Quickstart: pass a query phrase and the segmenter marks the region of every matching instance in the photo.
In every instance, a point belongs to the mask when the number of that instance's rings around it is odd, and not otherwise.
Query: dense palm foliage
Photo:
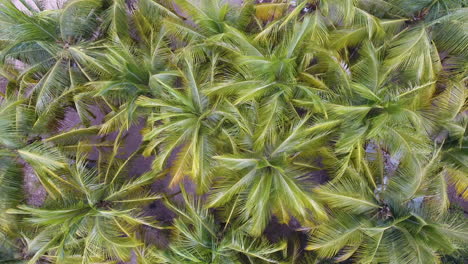
[[[70,0],[46,11],[43,1],[0,1],[0,263],[197,263],[461,263],[467,258],[468,230],[463,212],[452,205],[450,197],[468,199],[468,159],[467,150],[468,2],[461,0],[304,0],[300,1],[158,0]]]

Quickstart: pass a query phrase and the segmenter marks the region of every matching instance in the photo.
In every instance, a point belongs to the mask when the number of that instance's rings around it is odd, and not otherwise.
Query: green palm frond
[[[130,33],[129,26],[128,22],[127,9],[125,1],[118,0],[113,2],[106,11],[105,24],[107,25],[110,36],[114,41],[119,42],[128,43],[130,40]]]
[[[351,212],[360,213],[378,209],[380,207],[373,194],[370,189],[366,188],[368,186],[360,186],[364,184],[362,184],[356,180],[348,179],[342,179],[339,183],[328,186],[323,187],[317,190],[317,191],[324,201],[327,204],[333,208],[339,208],[345,211],[351,210]]]

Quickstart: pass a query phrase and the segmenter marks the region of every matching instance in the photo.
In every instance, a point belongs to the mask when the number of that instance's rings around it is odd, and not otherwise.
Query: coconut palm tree
[[[438,263],[441,254],[449,254],[466,246],[466,224],[456,215],[446,216],[447,202],[446,192],[443,187],[445,179],[440,169],[441,163],[437,161],[440,157],[438,150],[435,155],[423,164],[410,163],[406,164],[400,164],[397,170],[393,172],[389,167],[385,167],[378,155],[371,155],[367,157],[368,180],[363,182],[357,173],[346,174],[338,183],[331,183],[320,188],[317,191],[323,202],[334,209],[332,221],[321,224],[312,229],[308,250],[316,250],[319,256],[326,258],[334,257],[335,261],[343,261],[349,259],[361,263]]]
[[[323,147],[328,141],[324,129],[331,124],[325,122],[318,123],[310,128],[305,128],[309,120],[306,118],[286,128],[279,134],[274,135],[273,142],[265,141],[263,150],[256,150],[255,145],[259,138],[265,135],[254,130],[251,135],[246,135],[237,141],[245,143],[236,147],[233,153],[213,157],[218,161],[218,170],[216,174],[220,176],[215,183],[208,205],[212,207],[227,206],[226,211],[230,212],[228,220],[234,215],[238,215],[247,226],[247,230],[254,235],[260,235],[274,213],[281,221],[287,224],[292,216],[307,223],[314,220],[326,220],[326,214],[324,208],[316,201],[311,193],[312,189],[311,172],[320,170],[320,165],[312,162],[318,155],[310,149]],[[260,131],[264,131],[263,127],[258,126]]]
[[[184,0],[176,0],[167,4],[166,10],[175,10],[168,15],[164,24],[173,35],[179,39],[192,42],[193,45],[187,45],[186,49],[203,49],[201,44],[209,46],[209,40],[226,37],[234,37],[230,34],[237,32],[235,29],[243,30],[247,27],[252,18],[253,8],[252,1],[246,1],[241,5],[235,5],[228,1],[222,1],[204,0],[195,2]]]
[[[24,104],[24,100],[18,100],[14,97],[4,97],[0,99],[0,121],[2,129],[0,142],[0,169],[1,175],[0,179],[1,185],[0,189],[2,194],[0,199],[1,201],[2,212],[0,218],[0,229],[2,235],[15,234],[15,218],[6,214],[6,210],[19,204],[23,200],[23,196],[22,183],[23,185],[22,168],[25,166],[31,166],[35,174],[48,193],[52,196],[56,198],[64,194],[56,182],[57,173],[66,167],[65,159],[57,149],[50,144],[38,141],[36,134],[31,131],[31,126],[34,121],[34,110]],[[66,178],[61,181],[67,182]]]
[[[39,182],[52,198],[56,199],[63,196],[64,190],[57,181],[58,175],[66,166],[65,159],[57,149],[48,143],[40,142],[31,129],[34,119],[34,110],[24,104],[25,100],[18,100],[13,96],[8,97],[2,97],[0,105],[0,118],[2,125],[2,136],[0,148],[1,155],[0,162],[0,178],[1,188],[0,206],[2,209],[0,215],[0,238],[2,246],[2,252],[0,255],[8,263],[25,263],[21,260],[24,255],[24,249],[27,242],[21,233],[22,227],[18,222],[19,218],[16,216],[8,213],[9,210],[18,206],[24,202],[25,196],[23,186],[25,182],[23,175],[25,172],[24,167],[31,167]],[[68,183],[67,179],[61,179],[61,183]]]
[[[169,203],[168,205],[177,215],[174,224],[174,238],[176,242],[170,245],[168,250],[146,250],[146,254],[139,260],[143,263],[278,263],[281,251],[285,250],[285,243],[272,244],[261,238],[254,238],[250,237],[244,232],[238,229],[234,226],[229,228],[224,228],[215,219],[213,214],[207,209],[203,207],[202,199],[190,198],[182,187],[183,202],[184,201],[183,207]]]
[[[54,117],[61,114],[56,109],[66,106],[73,98],[77,86],[107,73],[102,61],[98,60],[100,44],[98,40],[103,36],[100,23],[101,1],[71,1],[60,10],[44,10],[41,5],[36,6],[22,1],[25,10],[21,10],[10,1],[2,1],[0,18],[2,41],[2,64],[21,67],[17,81],[19,85],[17,96],[29,97],[30,104],[35,106],[37,113],[50,124]]]
[[[135,235],[135,231],[141,224],[155,228],[161,228],[154,220],[143,217],[140,211],[134,206],[142,206],[161,197],[148,191],[145,186],[156,176],[152,173],[148,173],[136,179],[126,180],[122,178],[125,173],[125,166],[128,161],[119,162],[113,158],[106,162],[102,161],[94,167],[90,167],[85,154],[78,150],[74,162],[66,172],[73,185],[68,191],[68,195],[60,199],[46,203],[44,207],[39,208],[23,205],[18,206],[18,209],[9,209],[8,213],[22,216],[24,222],[33,226],[36,231],[33,234],[32,240],[28,245],[27,252],[24,257],[32,264],[41,259],[46,259],[50,261],[60,263],[77,259],[82,263],[93,263],[97,261],[128,260],[132,249],[142,245]]]
[[[149,121],[152,127],[144,135],[144,140],[150,140],[145,150],[145,155],[150,155],[155,148],[160,149],[153,164],[156,170],[164,170],[172,152],[176,152],[177,156],[171,168],[172,179],[171,186],[179,183],[187,172],[195,181],[200,191],[206,191],[209,187],[211,179],[211,158],[214,152],[217,136],[222,132],[222,126],[226,119],[219,109],[220,100],[212,100],[201,93],[200,87],[209,84],[209,76],[195,66],[191,60],[187,59],[181,63],[181,70],[169,72],[163,72],[152,76],[151,88],[157,93],[157,98],[140,97],[137,102],[139,106],[157,109],[149,117]],[[182,87],[178,88],[173,87],[178,79],[182,83]]]

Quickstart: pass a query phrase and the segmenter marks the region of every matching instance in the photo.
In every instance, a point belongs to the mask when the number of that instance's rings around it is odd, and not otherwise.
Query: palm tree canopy
[[[43,0],[0,1],[0,263],[115,263],[134,261],[145,263],[450,263],[466,257],[466,222],[456,203],[464,206],[468,197],[467,139],[468,3],[464,0],[339,0],[243,0],[68,0],[49,10]]]

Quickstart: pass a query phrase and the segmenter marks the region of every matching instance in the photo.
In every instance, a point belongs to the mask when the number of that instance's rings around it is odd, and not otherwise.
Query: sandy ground
[[[23,188],[25,195],[25,203],[31,206],[38,207],[42,206],[47,196],[47,192],[41,184],[39,179],[30,165],[26,163],[23,163],[23,173],[24,177]]]
[[[65,0],[41,0],[43,1],[38,1],[42,6],[45,9],[49,9],[49,10],[53,9],[57,9],[61,6],[67,1]],[[24,11],[24,5],[18,0],[11,0],[18,8],[22,8]],[[34,1],[30,0],[25,0],[30,6],[37,9],[37,6]]]
[[[7,79],[0,76],[0,92],[3,93],[5,92],[7,84],[8,84],[8,80]]]

